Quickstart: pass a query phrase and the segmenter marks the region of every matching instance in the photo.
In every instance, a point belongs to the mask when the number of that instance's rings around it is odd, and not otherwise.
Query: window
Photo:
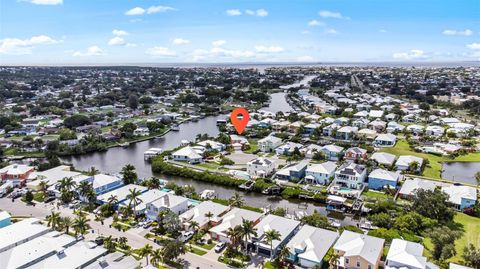
[[[347,257],[345,260],[346,265],[347,264],[349,264],[349,259]]]
[[[368,269],[372,269],[372,265],[369,264],[368,267]]]
[[[360,262],[357,260],[356,266],[359,267],[360,267]]]

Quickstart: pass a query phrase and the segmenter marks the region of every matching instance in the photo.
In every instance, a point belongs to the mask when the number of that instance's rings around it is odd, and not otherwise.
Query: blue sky
[[[90,64],[214,62],[326,62],[425,61],[480,61],[480,1],[476,0],[178,0],[161,1],[157,0],[1,0],[0,5],[0,64]]]

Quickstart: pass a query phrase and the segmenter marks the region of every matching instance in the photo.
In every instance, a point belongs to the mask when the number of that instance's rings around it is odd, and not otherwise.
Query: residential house
[[[443,192],[449,195],[448,202],[452,204],[456,209],[461,210],[472,207],[476,204],[477,198],[477,189],[473,187],[468,186],[456,185],[448,185],[450,186],[445,186],[441,188]]]
[[[373,144],[379,147],[392,147],[395,145],[396,141],[396,136],[393,134],[379,134],[375,139],[373,142]]]
[[[434,191],[437,186],[434,181],[425,180],[417,178],[413,178],[415,179],[408,179],[404,181],[401,188],[399,192],[400,197],[404,198],[405,199],[410,199],[414,197],[418,189]]]
[[[317,128],[321,127],[321,125],[317,123],[310,123],[304,126],[304,133],[308,135],[312,135]]]
[[[253,178],[265,178],[269,176],[273,173],[275,172],[276,167],[275,163],[271,160],[267,158],[261,157],[259,157],[247,163],[247,173]]]
[[[401,268],[416,269],[438,269],[438,267],[431,263],[427,262],[427,258],[423,256],[424,247],[420,244],[400,239],[393,239],[388,252],[385,262],[385,269],[397,269]]]
[[[427,126],[425,130],[425,135],[433,137],[439,137],[443,136],[444,132],[445,132],[445,128],[444,128],[440,126]]]
[[[400,178],[400,173],[398,172],[393,172],[382,169],[375,169],[369,174],[368,179],[368,185],[369,189],[381,190],[386,187],[392,188],[396,188],[399,180]]]
[[[376,119],[368,124],[369,127],[379,133],[383,132],[385,129],[387,125],[387,123],[383,121]]]
[[[333,144],[329,144],[322,147],[322,151],[325,155],[326,159],[332,161],[337,161],[341,159],[343,155],[344,151],[344,148]]]
[[[335,176],[334,183],[338,185],[353,189],[361,189],[364,185],[367,173],[365,166],[353,163],[347,163],[342,166],[335,172]]]
[[[288,156],[293,154],[296,148],[297,149],[299,150],[303,148],[303,145],[298,143],[290,142],[288,142],[276,148],[275,151],[277,155],[286,155]]]
[[[149,129],[146,127],[139,127],[137,128],[133,131],[133,135],[136,136],[146,136],[150,135]]]
[[[110,197],[115,196],[117,199],[117,205],[122,203],[127,200],[127,196],[129,195],[131,190],[136,190],[141,192],[142,193],[148,191],[148,188],[139,185],[133,184],[128,184],[130,185],[125,185],[123,186],[97,196],[97,201],[99,204],[103,204],[108,203]]]
[[[257,235],[251,237],[250,244],[253,246],[256,253],[267,256],[275,256],[281,246],[285,244],[290,240],[297,230],[301,222],[294,220],[274,215],[267,215],[258,223],[254,226],[257,230]],[[272,244],[266,240],[265,233],[271,230],[276,230],[280,235],[280,240],[273,240]],[[273,250],[273,253],[271,253],[271,246]]]
[[[123,181],[120,177],[111,175],[103,174],[96,174],[96,175],[83,179],[91,183],[94,190],[97,195],[100,195],[111,191],[121,187],[124,185]],[[80,179],[78,182],[84,181]],[[74,180],[76,179],[75,177]]]
[[[316,152],[320,152],[322,151],[322,147],[318,145],[314,144],[311,144],[306,147],[302,148],[301,151],[305,156],[305,158],[307,158],[312,159]]]
[[[189,146],[186,146],[176,151],[172,154],[173,156],[173,160],[176,161],[185,161],[193,164],[200,163],[203,159],[202,155],[199,154],[196,150]]]
[[[211,238],[217,241],[224,242],[230,242],[230,238],[228,235],[228,231],[230,228],[232,229],[238,225],[242,225],[244,220],[253,222],[255,225],[259,222],[263,214],[256,212],[248,210],[238,208],[234,208],[228,212],[224,215],[223,215],[221,219],[221,223],[211,228],[209,231]]]
[[[346,140],[352,140],[354,139],[357,132],[358,132],[358,127],[344,126],[337,130],[336,137],[337,139]]]
[[[423,164],[423,158],[411,155],[401,155],[397,160],[395,165],[398,171],[399,170],[404,171],[411,170],[411,165],[416,162],[417,163],[417,167],[414,170],[418,172],[419,170],[420,172]]]
[[[258,149],[263,152],[274,152],[276,148],[280,146],[282,144],[282,140],[280,138],[273,136],[269,135],[271,136],[268,136],[259,140],[258,141]]]
[[[307,167],[306,171],[305,180],[310,183],[315,184],[328,185],[333,177],[334,177],[337,166],[335,162],[328,161],[320,164],[311,164]]]
[[[33,179],[30,176],[34,170],[34,168],[35,167],[26,165],[20,164],[12,164],[0,169],[0,179],[3,181],[10,181],[15,185],[13,186],[18,186],[26,183],[27,181],[28,180]]]
[[[276,177],[280,180],[288,180],[300,179],[304,177],[305,176],[305,172],[309,163],[309,160],[303,160],[295,165],[289,166],[280,170],[276,173]]]
[[[371,129],[370,129],[365,128],[358,131],[357,136],[359,139],[374,140],[377,136],[378,135],[376,131]]]
[[[175,213],[175,214],[179,215],[187,211],[188,207],[188,199],[184,197],[175,195],[169,193],[156,191],[155,194],[159,194],[157,197],[153,196],[153,199],[149,202],[141,204],[138,212],[142,212],[141,210],[146,213],[147,218],[151,220],[157,220],[160,212],[168,210]]]
[[[340,256],[339,260],[337,264],[337,268],[341,268],[348,269],[346,268],[369,269],[377,269],[380,265],[385,240],[380,238],[344,230],[343,232],[333,247],[334,250],[334,254]]]
[[[368,157],[367,151],[368,150],[357,147],[351,147],[345,151],[344,158],[344,159],[349,160],[367,161]]]
[[[180,215],[180,219],[184,224],[185,227],[189,227],[189,222],[194,221],[198,223],[200,228],[205,228],[209,222],[213,224],[218,224],[221,220],[220,216],[229,210],[229,207],[210,201],[204,201],[198,205],[188,210]],[[208,213],[212,213],[212,217],[207,217]]]
[[[308,225],[304,225],[287,244],[290,254],[286,259],[305,268],[312,268],[316,266],[320,268],[323,264],[323,259],[332,245],[333,245],[339,236],[337,232],[314,227]]]
[[[379,165],[383,165],[387,167],[392,167],[396,159],[396,156],[392,154],[383,152],[376,152],[372,154],[370,158],[371,159],[378,163]]]
[[[206,151],[216,151],[220,152],[226,149],[226,145],[223,144],[219,142],[211,140],[206,140],[202,141],[197,143],[197,144],[205,148]]]

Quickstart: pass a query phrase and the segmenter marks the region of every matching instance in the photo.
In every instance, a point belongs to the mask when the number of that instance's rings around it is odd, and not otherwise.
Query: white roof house
[[[453,263],[449,263],[449,269],[474,269],[474,268],[466,266]]]
[[[173,155],[173,159],[177,161],[178,161],[199,162],[203,157],[193,148],[189,146],[185,147],[184,147],[176,151],[171,155]]]
[[[136,189],[137,190],[141,192],[145,192],[149,189],[143,186],[133,184],[129,184],[116,189],[98,196],[97,200],[103,203],[106,203],[111,196],[116,196],[118,201],[118,203],[120,203],[126,200],[127,196],[130,192],[130,190]]]
[[[213,213],[213,217],[209,221],[216,222],[220,221],[219,215],[227,211],[230,207],[209,201],[205,201],[192,208],[180,215],[180,219],[184,222],[195,221],[199,224],[200,227],[204,227],[208,223],[209,219],[204,215],[209,212]]]
[[[396,157],[395,155],[389,153],[381,152],[376,152],[372,154],[370,158],[371,159],[375,161],[379,164],[387,166],[392,166],[395,161]]]
[[[0,175],[7,174],[5,175],[12,176],[19,176],[27,173],[31,171],[33,171],[34,168],[35,167],[22,164],[12,164],[0,169]]]
[[[219,142],[211,140],[206,140],[202,141],[197,143],[197,144],[206,148],[209,146],[213,150],[221,151],[225,149],[225,145]]]
[[[140,262],[131,256],[126,255],[120,252],[115,252],[106,255],[98,259],[93,263],[83,268],[86,269],[127,269],[136,268],[140,266]]]
[[[35,172],[35,173],[37,180],[32,182],[28,183],[29,187],[30,185],[34,186],[38,185],[41,181],[45,181],[46,182],[50,185],[54,185],[55,184],[59,181],[64,178],[72,177],[73,178],[80,176],[81,176],[81,172],[71,171],[71,166],[61,165],[44,171],[39,172]]]
[[[157,200],[166,195],[168,193],[157,189],[153,189],[147,191],[143,193],[138,197],[142,202],[136,206],[136,211],[139,213],[145,211],[146,207],[147,204]],[[122,206],[128,206],[129,202],[129,200],[125,200],[119,204]]]
[[[430,267],[427,267],[427,258],[423,256],[423,252],[424,248],[421,244],[403,240],[399,239],[393,239],[386,259],[386,269],[408,268],[411,269],[425,269]]]
[[[418,189],[429,190],[433,191],[436,187],[437,186],[434,182],[417,178],[412,179],[414,180],[409,179],[404,181],[404,182],[401,189],[400,188],[399,194],[405,197],[413,197]]]
[[[238,208],[234,208],[231,210],[223,216],[222,215],[221,223],[215,226],[209,230],[210,234],[217,240],[224,242],[230,242],[229,238],[226,232],[229,228],[233,228],[238,225],[242,224],[243,220],[251,221],[255,223],[261,218],[262,214],[257,212],[252,211]]]
[[[353,265],[356,260],[354,257],[361,258],[369,264],[374,268],[378,263],[382,255],[385,240],[380,238],[375,237],[344,230],[340,237],[337,241],[333,247],[334,251],[341,256],[339,262],[339,266],[346,268],[355,267]],[[351,263],[346,264],[347,258]]]
[[[384,147],[394,146],[396,142],[396,136],[393,134],[388,133],[386,134],[380,134],[375,138],[374,143],[375,145],[380,146],[386,146]]]
[[[21,243],[32,239],[42,235],[48,233],[51,229],[41,224],[39,219],[33,218],[29,218],[10,225],[0,229],[0,253],[12,248]]]
[[[339,236],[337,232],[335,232],[306,225],[304,225],[287,244],[291,254],[289,255],[297,257],[301,267],[311,268],[316,265],[321,265],[323,259],[329,249],[335,242]]]
[[[397,159],[396,164],[397,169],[402,171],[407,170],[410,168],[410,164],[414,162],[418,162],[418,166],[417,170],[420,170],[423,164],[423,158],[411,155],[402,155]]]
[[[270,255],[270,243],[266,240],[265,236],[265,232],[271,230],[275,230],[279,232],[280,236],[280,240],[273,240],[272,244],[273,252],[275,253],[278,247],[290,239],[294,232],[300,224],[300,222],[295,220],[290,219],[274,215],[267,215],[257,224],[255,226],[257,230],[257,236],[252,237],[251,241],[254,243],[257,248],[257,252],[263,254]]]
[[[441,188],[443,192],[444,192],[449,195],[449,202],[455,205],[458,209],[462,209],[474,206],[477,200],[477,189],[473,187],[468,186],[464,186],[448,185],[450,186],[445,186]]]

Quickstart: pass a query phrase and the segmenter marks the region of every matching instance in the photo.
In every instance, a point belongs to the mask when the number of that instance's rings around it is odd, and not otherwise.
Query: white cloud
[[[157,57],[172,57],[176,56],[176,52],[171,50],[170,49],[165,47],[155,46],[156,47],[148,48],[145,52],[146,54]]]
[[[151,6],[146,10],[147,14],[150,14],[161,13],[169,11],[173,11],[178,10],[174,8],[169,6]]]
[[[314,19],[315,20],[312,20],[308,22],[308,26],[325,26],[325,23]]]
[[[172,7],[166,6],[151,6],[146,9],[141,7],[136,7],[129,10],[125,12],[125,15],[133,16],[137,15],[150,14],[161,13],[169,11],[173,11],[178,10]]]
[[[331,28],[330,29],[326,29],[325,32],[325,33],[330,34],[337,34],[338,33],[335,29]]]
[[[40,5],[58,5],[63,4],[63,0],[23,0],[25,1],[33,4]]]
[[[327,18],[344,19],[350,19],[350,17],[343,16],[341,13],[337,12],[330,11],[326,10],[323,10],[319,12],[319,16],[324,17],[322,18]]]
[[[228,9],[230,10],[226,10],[226,14],[229,16],[238,16],[242,15],[242,12],[238,9]]]
[[[473,33],[474,32],[469,29],[463,30],[464,31],[458,30],[451,30],[447,29],[442,32],[443,35],[447,35],[454,36],[452,35],[465,36],[471,36]]]
[[[472,50],[480,50],[480,43],[472,43],[467,45],[466,44],[467,48],[468,48]]]
[[[180,38],[176,38],[171,42],[175,45],[183,45],[191,43],[189,42],[191,41],[186,39]]]
[[[269,16],[267,15],[269,14],[267,10],[263,9],[259,9],[255,11],[256,15],[256,16],[263,17]]]
[[[283,52],[284,50],[284,48],[279,46],[255,46],[255,50],[258,52],[263,53],[274,53]]]
[[[9,38],[1,39],[0,42],[0,53],[7,54],[16,54],[14,55],[31,54],[33,49],[37,45],[41,45],[54,44],[60,41],[55,40],[48,36],[44,35],[40,35],[38,36],[34,36],[28,39]]]
[[[145,13],[146,11],[146,10],[140,7],[136,7],[134,8],[133,8],[125,12],[125,15],[133,16],[136,15],[141,15]]]
[[[112,32],[113,35],[118,36],[124,36],[128,35],[128,32],[124,31],[125,30],[120,30],[114,29]]]
[[[124,38],[117,36],[109,40],[108,45],[115,46],[124,45],[125,43],[125,42]]]
[[[405,60],[414,60],[425,59],[429,58],[429,56],[425,54],[426,53],[422,50],[417,49],[413,49],[407,52],[398,52],[393,54],[392,56],[394,59]]]
[[[76,51],[71,55],[75,57],[94,56],[101,56],[105,54],[103,50],[99,47],[95,45],[93,46],[88,47],[86,51]]]
[[[201,49],[197,49],[193,51],[193,59],[196,61],[204,60],[208,58],[211,58],[216,60],[218,58],[228,58],[239,59],[254,58],[256,55],[256,53],[252,51],[246,50],[235,50],[227,49],[220,47],[214,47],[209,50]]]
[[[218,47],[226,44],[226,40],[216,40],[212,42],[212,44],[214,47]]]

